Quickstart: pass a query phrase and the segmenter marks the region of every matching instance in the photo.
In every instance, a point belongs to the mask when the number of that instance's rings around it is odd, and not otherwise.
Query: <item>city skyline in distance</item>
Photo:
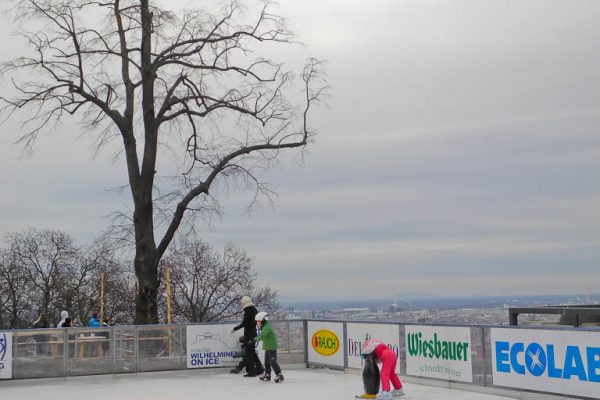
[[[469,308],[487,308],[528,306],[537,305],[569,305],[600,304],[600,293],[588,293],[584,294],[559,295],[485,296],[454,296],[450,297],[438,296],[430,296],[419,294],[373,299],[359,298],[317,299],[292,299],[280,298],[282,306],[300,309],[304,308],[311,309],[320,309],[331,308],[335,309],[352,308],[383,308],[395,306],[401,309],[446,309]]]

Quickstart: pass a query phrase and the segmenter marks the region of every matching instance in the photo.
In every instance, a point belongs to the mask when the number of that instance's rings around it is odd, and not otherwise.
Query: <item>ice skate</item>
[[[278,374],[274,380],[275,383],[279,383],[284,381],[284,378],[282,374]]]
[[[403,388],[399,388],[401,389],[394,389],[392,392],[392,396],[394,397],[398,397],[405,396],[405,391],[404,393]]]
[[[261,376],[258,378],[262,381],[265,381],[266,382],[271,380],[271,375],[269,374],[265,374]]]

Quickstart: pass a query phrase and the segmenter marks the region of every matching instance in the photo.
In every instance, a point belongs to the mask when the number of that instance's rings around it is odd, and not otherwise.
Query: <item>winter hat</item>
[[[263,311],[256,313],[255,320],[258,321],[263,321],[268,320],[267,313]]]
[[[66,320],[69,316],[68,312],[66,311],[62,311],[61,314],[61,319],[57,325],[57,327],[62,327],[62,325]]]
[[[375,339],[366,339],[362,344],[361,349],[361,353],[364,354],[370,354],[374,351],[376,347],[377,347],[384,342],[379,341],[381,340]]]
[[[248,296],[243,296],[240,301],[242,308],[246,308],[254,305],[252,302],[251,298]]]

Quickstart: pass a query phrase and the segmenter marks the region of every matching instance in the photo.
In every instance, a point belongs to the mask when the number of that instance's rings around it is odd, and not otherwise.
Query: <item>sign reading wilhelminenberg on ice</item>
[[[239,337],[241,331],[234,334],[229,333],[231,329],[236,325],[229,324],[225,325],[187,325],[187,364],[188,368],[200,368],[230,366],[237,364],[240,360],[239,355],[240,350]]]
[[[12,379],[12,333],[8,332],[0,332],[0,379]]]
[[[407,326],[405,327],[406,343],[406,354],[407,374],[425,377],[455,381],[472,382],[472,373],[470,329],[459,327],[433,326]]]

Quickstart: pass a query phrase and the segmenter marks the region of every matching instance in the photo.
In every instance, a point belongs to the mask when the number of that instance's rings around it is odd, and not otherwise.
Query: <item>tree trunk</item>
[[[157,295],[159,283],[158,278],[158,264],[160,256],[157,250],[154,237],[153,218],[153,200],[152,193],[156,162],[158,127],[156,121],[154,107],[154,82],[156,75],[152,67],[151,54],[152,14],[150,10],[148,0],[141,0],[141,46],[140,59],[142,79],[142,104],[144,135],[144,147],[143,158],[139,178],[139,184],[133,191],[135,205],[134,220],[136,244],[135,269],[138,280],[138,294],[136,308],[136,324],[158,323]]]
[[[144,196],[146,200],[142,200],[145,204],[140,207],[136,207],[134,214],[134,220],[136,243],[136,251],[134,263],[136,274],[138,281],[138,291],[136,305],[136,311],[135,324],[154,324],[158,323],[158,317],[157,298],[159,282],[158,277],[158,256],[154,239],[152,208],[151,196]]]

